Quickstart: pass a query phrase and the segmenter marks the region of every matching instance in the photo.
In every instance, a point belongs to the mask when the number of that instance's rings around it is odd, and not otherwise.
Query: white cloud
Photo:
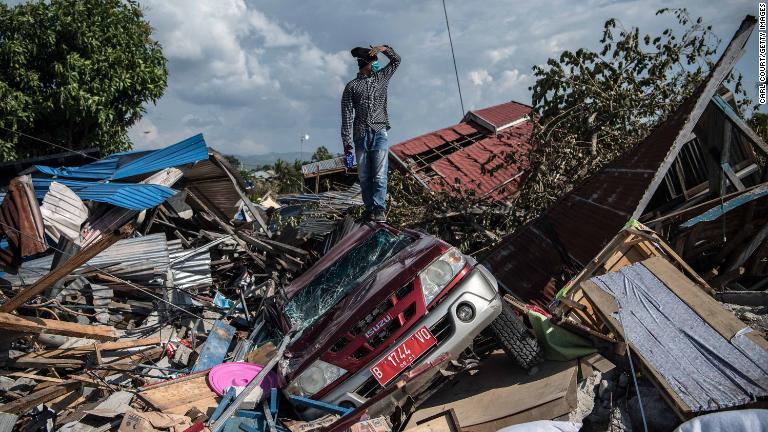
[[[530,76],[526,74],[521,73],[518,69],[508,70],[502,71],[500,76],[498,80],[499,84],[499,89],[504,90],[513,90],[517,89],[526,88],[530,80]]]
[[[469,78],[475,86],[480,86],[491,83],[493,80],[493,78],[486,69],[479,69],[475,70],[469,72]]]
[[[347,65],[339,61],[339,53],[328,53],[318,48],[305,33],[269,18],[262,12],[250,6],[243,0],[197,0],[191,3],[186,0],[147,0],[147,15],[156,28],[155,37],[160,41],[169,60],[169,91],[190,102],[224,106],[245,105],[264,97],[292,97],[283,92],[295,86],[315,86],[319,88],[337,90],[342,84],[341,76],[347,73]],[[306,67],[314,63],[312,71]]]
[[[210,145],[226,153],[252,154],[297,147],[297,137],[306,132],[312,136],[311,146],[324,145],[333,151],[341,151],[339,132],[339,101],[344,84],[355,76],[356,67],[348,49],[382,42],[394,46],[404,61],[390,84],[389,107],[391,124],[390,143],[395,143],[457,122],[462,116],[441,2],[405,2],[393,7],[391,1],[369,0],[363,6],[349,0],[291,0],[142,0],[147,16],[169,62],[169,87],[164,97],[130,133],[138,149],[167,145],[202,131]],[[667,0],[589,0],[581,3],[558,0],[548,4],[487,0],[480,9],[472,2],[447,2],[465,109],[478,109],[513,99],[530,104],[531,66],[558,56],[563,49],[598,49],[604,20],[616,16],[626,27],[639,26],[642,32],[659,34],[665,27],[676,27],[673,17],[655,17],[654,10],[666,6]],[[756,14],[756,5],[730,0],[723,4],[693,0],[686,4],[693,17],[703,16],[727,42],[746,13]],[[752,85],[756,59],[754,36],[746,53],[748,69],[742,69]]]
[[[487,51],[487,55],[490,60],[491,64],[495,64],[501,61],[510,58],[514,54],[517,49],[516,46],[509,46],[500,48]]]

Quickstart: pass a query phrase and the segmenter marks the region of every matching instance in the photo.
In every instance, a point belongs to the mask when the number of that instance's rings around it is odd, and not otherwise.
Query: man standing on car
[[[400,63],[400,57],[390,46],[384,45],[370,48],[357,47],[351,50],[351,55],[357,59],[359,70],[358,76],[346,85],[341,99],[341,136],[347,161],[354,149],[358,167],[358,173],[362,196],[365,207],[364,219],[382,222],[386,220],[385,210],[386,206],[388,154],[387,132],[390,128],[387,110],[387,94],[389,81]],[[383,52],[389,61],[385,68],[379,68],[377,55]]]

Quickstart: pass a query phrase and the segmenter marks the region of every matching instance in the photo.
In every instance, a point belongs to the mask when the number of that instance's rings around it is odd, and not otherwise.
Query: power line
[[[100,160],[97,158],[92,156],[85,153],[81,151],[77,150],[64,146],[39,138],[33,136],[19,131],[0,126],[0,129],[26,137],[49,145],[65,150],[71,151],[80,154],[81,156],[95,160]]]
[[[445,21],[448,33],[451,51],[455,73],[458,91],[460,100],[461,108],[461,115],[463,116],[465,113],[462,96],[459,77],[457,67],[454,50],[449,23],[445,1],[446,0],[442,0],[443,8],[444,9]]]

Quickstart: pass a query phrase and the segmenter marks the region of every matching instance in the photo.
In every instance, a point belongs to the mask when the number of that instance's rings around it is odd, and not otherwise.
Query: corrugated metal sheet
[[[180,188],[189,188],[197,196],[205,201],[227,219],[233,219],[241,207],[241,197],[235,187],[245,188],[244,183],[238,174],[234,171],[235,183],[226,175],[222,168],[211,160],[206,160],[187,166],[181,168],[184,174],[178,186]]]
[[[524,120],[532,108],[512,102],[469,113],[485,115],[489,118],[485,121],[494,122],[500,127],[515,123],[496,134],[475,123],[470,115],[464,117],[467,121],[391,146],[390,151],[406,165],[411,172],[433,190],[463,193],[470,191],[477,197],[488,197],[498,200],[502,200],[516,193],[529,167],[528,155],[532,149],[529,141],[533,128],[533,122]]]
[[[210,246],[206,245],[207,246],[193,250],[184,249],[180,240],[173,240],[168,242],[168,246],[171,272],[173,279],[173,286],[187,290],[203,285],[211,285],[213,281],[211,274],[210,264],[211,260],[210,253]]]
[[[68,187],[58,182],[52,182],[43,200],[40,210],[44,221],[46,234],[51,237],[54,241],[58,242],[61,234],[73,241],[79,242],[80,232],[80,228],[82,224],[88,217],[88,210],[79,197]]]
[[[315,194],[288,195],[279,197],[280,204],[283,206],[280,210],[284,218],[300,216],[301,221],[298,227],[300,232],[307,233],[313,237],[320,239],[334,230],[339,219],[350,207],[363,205],[359,183],[355,183],[346,190],[342,191],[331,191]]]
[[[324,174],[325,172],[332,171],[346,170],[345,161],[345,157],[341,156],[336,158],[320,161],[310,163],[302,166],[302,172],[305,177],[320,174]]]
[[[630,219],[643,212],[651,197],[681,148],[691,136],[691,131],[714,94],[720,82],[730,70],[738,57],[733,55],[733,49],[743,46],[751,30],[746,31],[743,25],[711,74],[676,111],[644,140],[552,205],[543,215],[507,237],[482,260],[505,289],[526,301],[545,306],[553,299],[556,289],[564,283],[563,274],[577,271],[596,255]]]
[[[158,171],[165,168],[179,166],[207,159],[209,150],[201,133],[162,149],[146,152],[129,152],[116,154],[92,163],[77,167],[70,167],[56,168],[40,165],[36,166],[37,170],[44,174],[65,178],[102,180],[107,179],[115,180]]]
[[[34,193],[31,177],[26,175],[13,179],[8,186],[8,193],[0,208],[0,233],[4,233],[9,242],[9,249],[0,249],[0,263],[6,271],[15,271],[20,263],[21,258],[45,251],[48,247],[45,240],[44,224],[39,205]]]
[[[178,143],[162,149],[154,151],[146,155],[132,161],[118,168],[110,178],[117,179],[130,177],[146,173],[154,172],[165,168],[179,166],[199,161],[208,159],[208,148],[202,134],[197,134]]]
[[[78,195],[80,199],[108,203],[123,208],[135,210],[142,210],[157,206],[176,193],[176,190],[161,185],[147,184],[117,183],[101,183],[90,181],[57,179],[56,181],[68,187]],[[34,178],[33,180],[36,196],[41,199],[46,195],[53,180],[49,178]]]
[[[169,266],[169,251],[164,232],[145,236],[120,240],[90,260],[84,265],[75,270],[68,278],[93,272],[94,268],[101,269],[111,274],[134,282],[158,284],[165,280]],[[20,267],[18,275],[4,275],[5,279],[15,286],[32,284],[50,271],[54,255],[50,255],[25,262]]]
[[[58,168],[41,165],[36,165],[35,168],[40,172],[47,175],[65,178],[73,178],[99,180],[105,179],[112,175],[117,168],[120,155],[113,155],[88,164],[76,167],[64,167]]]

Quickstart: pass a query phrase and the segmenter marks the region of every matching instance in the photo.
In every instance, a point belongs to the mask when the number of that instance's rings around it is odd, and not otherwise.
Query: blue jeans
[[[363,138],[354,141],[358,170],[358,174],[362,196],[365,207],[367,211],[384,210],[386,206],[387,184],[388,153],[387,133],[385,127],[377,132],[368,128]]]

